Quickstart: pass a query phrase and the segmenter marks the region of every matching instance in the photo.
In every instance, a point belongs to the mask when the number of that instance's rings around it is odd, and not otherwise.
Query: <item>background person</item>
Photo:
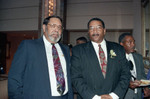
[[[131,76],[132,74],[128,90],[125,96],[125,99],[142,99],[142,88],[140,86],[141,82],[139,81],[142,79],[146,79],[146,77],[144,69],[143,59],[142,55],[139,54],[135,52],[135,41],[132,35],[130,34],[132,33],[124,33],[119,36],[119,40],[120,46],[121,44],[124,48],[126,52],[126,57],[129,62],[131,62],[130,66],[131,66],[130,68]]]
[[[144,99],[150,99],[150,86],[147,87],[143,89],[144,93]],[[150,68],[147,75],[147,80],[150,80]]]
[[[84,43],[87,43],[87,39],[84,37],[80,37],[76,39],[76,45]]]

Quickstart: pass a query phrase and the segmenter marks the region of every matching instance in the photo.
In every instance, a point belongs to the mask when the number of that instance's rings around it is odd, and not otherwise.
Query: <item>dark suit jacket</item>
[[[47,59],[46,54],[44,43],[42,38],[35,40],[26,40],[21,43],[14,57],[8,77],[8,90],[9,98],[12,99],[55,99],[55,98],[51,96],[51,89],[49,76]],[[70,60],[69,49],[65,46],[61,44],[60,45],[62,50],[64,54],[66,60],[67,68],[68,87],[69,92],[68,90],[67,98],[64,99],[72,99],[73,95],[72,92],[70,74]],[[57,99],[59,99],[58,97]]]
[[[73,84],[73,85],[83,99],[93,99],[91,98],[95,96],[93,95],[99,95],[108,94],[112,92],[113,92],[119,96],[122,99],[128,87],[130,78],[131,74],[130,76],[129,66],[126,66],[126,62],[127,62],[125,55],[125,51],[124,51],[123,47],[116,43],[109,42],[107,41],[106,43],[108,56],[107,57],[107,69],[106,78],[103,77],[98,59],[92,44],[91,42],[85,43],[87,44],[82,44],[75,47],[74,47],[72,51],[73,51],[71,61],[71,76]],[[111,58],[110,51],[111,50],[113,50],[116,54],[117,56]]]
[[[143,58],[140,54],[136,53],[132,53],[136,68],[137,76],[137,80],[146,79],[146,77],[144,69]],[[129,88],[128,89],[128,90],[126,94],[124,99],[133,99],[134,96],[134,99],[142,99],[142,88],[137,88],[137,94],[134,93],[134,90],[133,90]]]

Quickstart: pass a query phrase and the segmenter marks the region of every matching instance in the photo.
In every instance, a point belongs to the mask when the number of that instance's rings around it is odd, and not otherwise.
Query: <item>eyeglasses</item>
[[[53,29],[57,27],[58,30],[62,30],[63,28],[63,26],[54,24],[47,24],[47,26],[50,26],[48,27]]]
[[[94,29],[99,30],[103,29],[103,26],[99,25],[100,26],[91,26],[90,25],[89,30],[93,31]]]

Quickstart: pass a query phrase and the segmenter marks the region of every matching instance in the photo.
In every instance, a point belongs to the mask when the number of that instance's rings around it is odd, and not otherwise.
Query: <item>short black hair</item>
[[[105,28],[105,24],[103,20],[99,18],[94,18],[90,19],[87,25],[88,30],[89,29],[89,25],[91,21],[100,21],[102,24],[103,28]]]
[[[122,41],[123,43],[123,39],[126,37],[124,36],[132,36],[132,34],[130,33],[124,33],[120,35],[118,40],[120,44]]]
[[[80,37],[76,39],[76,41],[79,40],[86,42],[87,42],[87,39],[84,37]]]
[[[46,25],[48,24],[50,19],[53,18],[58,18],[61,22],[62,24],[62,19],[58,16],[52,15],[54,16],[50,16],[44,19],[43,24]]]

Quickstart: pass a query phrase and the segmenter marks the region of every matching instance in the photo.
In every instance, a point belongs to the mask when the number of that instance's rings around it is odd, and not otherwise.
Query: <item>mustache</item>
[[[92,34],[92,36],[99,36],[99,34]]]
[[[60,36],[58,32],[51,32],[53,33],[49,34],[50,36],[55,35]]]
[[[52,34],[60,34],[57,32],[52,32]]]

